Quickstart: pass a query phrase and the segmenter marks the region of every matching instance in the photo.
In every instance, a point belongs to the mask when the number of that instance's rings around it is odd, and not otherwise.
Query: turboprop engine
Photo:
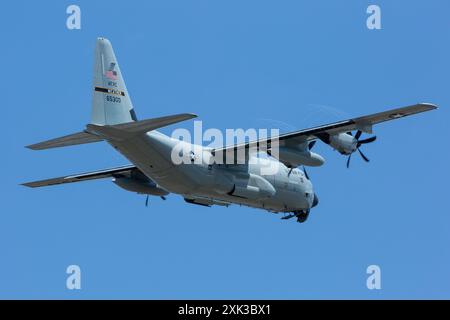
[[[367,163],[369,160],[360,149],[362,145],[374,142],[376,139],[376,135],[365,139],[360,139],[362,131],[358,130],[355,135],[355,136],[350,132],[331,135],[325,133],[316,136],[325,143],[329,145],[343,155],[348,155],[347,164],[347,168],[349,167],[351,156],[356,150]]]
[[[351,134],[345,133],[341,133],[334,135],[330,135],[329,140],[329,145],[332,147],[340,153],[344,155],[349,155],[356,151],[357,147],[357,140]]]

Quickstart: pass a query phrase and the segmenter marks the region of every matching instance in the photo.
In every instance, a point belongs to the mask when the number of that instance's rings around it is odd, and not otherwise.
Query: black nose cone
[[[314,197],[312,205],[312,207],[314,207],[318,205],[319,201],[318,197],[316,193],[314,193]]]

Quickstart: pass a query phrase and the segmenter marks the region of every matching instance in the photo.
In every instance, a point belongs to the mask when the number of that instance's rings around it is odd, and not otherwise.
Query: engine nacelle
[[[346,155],[350,155],[351,154],[357,149],[357,145],[358,141],[351,135],[346,133],[342,133],[334,135],[330,135],[328,144],[342,154]]]
[[[312,166],[314,167],[324,165],[325,160],[322,156],[316,153],[312,152],[308,150],[303,150],[294,148],[284,147],[279,147],[279,153],[277,157],[272,150],[271,155],[276,157],[281,162],[285,164],[290,167],[297,167],[301,165]]]
[[[135,192],[140,194],[144,194],[160,196],[164,196],[169,193],[165,190],[158,187],[157,184],[150,180],[146,180],[138,179],[131,177],[118,177],[113,180],[114,183],[120,187],[128,191]]]

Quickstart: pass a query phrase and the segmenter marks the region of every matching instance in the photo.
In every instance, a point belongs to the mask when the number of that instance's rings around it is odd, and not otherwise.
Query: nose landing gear
[[[309,210],[305,211],[301,210],[303,211],[295,212],[295,216],[297,217],[297,222],[300,223],[304,223],[308,218],[309,214]]]
[[[287,220],[292,218],[297,217],[297,222],[300,223],[304,223],[308,218],[310,210],[301,210],[299,211],[295,211],[287,216],[282,217],[281,219]]]

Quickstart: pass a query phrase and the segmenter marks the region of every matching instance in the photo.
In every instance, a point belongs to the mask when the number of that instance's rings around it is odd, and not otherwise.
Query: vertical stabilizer
[[[137,121],[135,114],[122,74],[111,44],[109,40],[104,38],[98,38],[96,42],[95,55],[93,82],[93,91],[92,108],[91,123],[98,125],[112,125]]]

